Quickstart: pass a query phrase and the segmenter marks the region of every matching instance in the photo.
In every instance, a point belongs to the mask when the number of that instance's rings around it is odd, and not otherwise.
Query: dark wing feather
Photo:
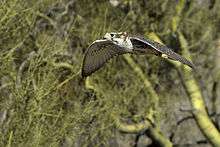
[[[195,65],[191,62],[185,58],[176,53],[166,46],[161,44],[157,42],[142,38],[138,37],[131,37],[131,41],[133,45],[134,49],[134,51],[138,52],[149,53],[156,54],[154,55],[161,56],[162,54],[166,54],[167,55],[169,59],[175,60],[187,65],[192,68],[195,68]]]
[[[84,60],[83,58],[82,75],[84,77],[86,77],[90,75],[94,72],[101,68],[107,61],[113,57],[113,56],[122,54],[126,53],[123,48],[122,48],[115,44],[110,41],[106,40],[98,40],[100,41],[96,41],[90,45],[85,53]]]

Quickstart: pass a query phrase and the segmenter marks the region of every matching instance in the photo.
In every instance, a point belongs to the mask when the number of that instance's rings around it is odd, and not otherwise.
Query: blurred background
[[[220,1],[214,0],[94,0],[0,0],[0,131],[0,146],[60,146],[64,147],[77,146],[116,146],[123,147],[136,146],[140,147],[149,146],[156,146],[153,139],[142,131],[135,133],[128,133],[120,131],[115,125],[116,118],[124,123],[133,124],[142,122],[150,117],[155,119],[161,132],[174,146],[192,146],[207,147],[211,146],[198,127],[192,114],[193,109],[181,77],[182,71],[167,60],[150,55],[137,56],[137,55],[115,57],[111,60],[101,69],[85,80],[80,77],[82,62],[85,50],[94,40],[99,39],[107,32],[118,32],[125,31],[133,35],[141,35],[146,38],[156,34],[161,41],[176,52],[182,54],[181,46],[178,36],[178,32],[184,36],[191,59],[198,69],[194,75],[200,89],[205,102],[207,111],[214,125],[219,129],[220,121],[220,88],[219,84],[220,78]],[[157,99],[155,100],[146,88],[146,81],[150,83],[150,87]],[[134,70],[135,66],[139,69],[142,77]]]

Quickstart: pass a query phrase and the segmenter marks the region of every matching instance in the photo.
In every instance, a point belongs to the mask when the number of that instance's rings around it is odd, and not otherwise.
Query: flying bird
[[[128,53],[135,54],[153,54],[160,57],[167,58],[177,61],[178,61],[192,68],[195,68],[194,64],[183,57],[176,53],[166,46],[154,41],[146,39],[142,37],[134,36],[129,36],[126,32],[122,32],[116,33],[117,32],[112,32],[110,33],[106,33],[102,39],[94,41],[87,49],[84,56],[82,68],[82,77],[86,77],[90,75],[99,69],[110,59],[114,56]]]

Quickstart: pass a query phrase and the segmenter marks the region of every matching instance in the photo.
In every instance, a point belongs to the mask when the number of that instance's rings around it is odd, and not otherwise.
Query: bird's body
[[[116,33],[112,32],[113,33],[106,33],[103,39],[94,41],[88,48],[85,54],[83,62],[82,72],[82,76],[85,77],[90,75],[94,72],[100,68],[111,58],[116,55],[127,54],[125,53],[140,54],[152,54],[165,58],[167,58],[178,61],[191,67],[191,68],[195,68],[194,67],[193,63],[192,63],[183,57],[176,53],[166,46],[150,40],[145,39],[145,38],[134,36],[130,36],[125,32]]]
[[[111,32],[113,33],[106,33],[104,37],[104,39],[112,41],[113,43],[119,46],[125,48],[123,49],[129,52],[132,52],[133,48],[133,45],[131,41],[129,36],[125,32],[117,33]]]

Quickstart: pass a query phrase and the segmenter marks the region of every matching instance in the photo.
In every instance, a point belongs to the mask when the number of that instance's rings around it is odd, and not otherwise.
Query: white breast
[[[114,43],[124,48],[128,51],[130,52],[134,49],[133,48],[132,42],[131,42],[129,37],[128,36],[125,40],[122,38],[114,38],[114,41],[117,41]]]

